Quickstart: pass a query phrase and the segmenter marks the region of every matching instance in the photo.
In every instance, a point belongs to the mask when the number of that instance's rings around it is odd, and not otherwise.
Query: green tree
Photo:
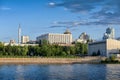
[[[22,56],[26,56],[28,52],[28,47],[26,46],[22,47],[21,48],[21,52],[22,54],[21,53]]]
[[[88,44],[81,43],[77,43],[75,44],[76,54],[83,54],[81,55],[86,54],[87,54],[88,48],[87,49],[88,45],[87,47]]]
[[[100,50],[98,50],[97,54],[99,57],[100,53],[101,55]]]
[[[76,51],[75,52],[75,47],[71,46],[70,49],[70,53],[71,55],[75,55]]]
[[[61,56],[66,56],[67,54],[67,53],[63,51],[62,53],[61,51]]]
[[[12,47],[9,45],[5,47],[5,52],[6,53],[2,54],[7,56],[8,55],[12,55]]]

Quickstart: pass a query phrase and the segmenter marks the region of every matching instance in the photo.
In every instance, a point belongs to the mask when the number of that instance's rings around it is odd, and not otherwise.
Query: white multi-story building
[[[25,43],[29,42],[29,36],[21,36],[21,43],[23,44],[27,44]]]
[[[52,33],[44,34],[40,36],[37,37],[37,42],[41,41],[46,40],[51,44],[71,44],[72,42],[72,35],[69,31],[68,33],[68,29],[64,34]]]

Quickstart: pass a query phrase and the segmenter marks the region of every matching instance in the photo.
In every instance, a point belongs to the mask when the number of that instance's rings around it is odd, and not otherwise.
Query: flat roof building
[[[28,43],[29,41],[29,36],[21,36],[21,43],[24,44]]]
[[[116,54],[120,53],[119,50],[120,52],[120,41],[119,40],[111,39],[107,39],[105,40],[91,43],[88,44],[88,55],[93,55],[93,53],[96,53],[97,54],[99,50],[99,52],[101,56],[105,56],[108,57],[112,55],[110,54]]]
[[[46,40],[51,44],[71,44],[72,42],[72,35],[69,31],[68,33],[68,29],[64,34],[52,33],[44,34],[40,36],[39,35],[36,39],[37,42],[41,41]]]

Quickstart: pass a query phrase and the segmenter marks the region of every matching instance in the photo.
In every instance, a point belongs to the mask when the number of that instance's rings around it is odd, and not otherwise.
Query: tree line
[[[53,45],[49,44],[45,42],[36,46],[9,46],[11,45],[4,46],[4,44],[0,43],[0,56],[41,56],[45,57],[56,56],[69,56],[73,55],[71,56],[79,55],[83,55],[87,54],[87,49],[88,51],[87,46],[87,44],[80,43],[76,43],[75,46],[60,46],[55,44]]]

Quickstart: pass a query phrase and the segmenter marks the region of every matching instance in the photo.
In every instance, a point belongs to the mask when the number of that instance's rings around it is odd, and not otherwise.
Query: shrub
[[[94,52],[93,51],[92,56],[97,56],[96,52]]]
[[[113,55],[108,58],[112,61],[114,61],[116,57],[114,56],[116,55]]]

